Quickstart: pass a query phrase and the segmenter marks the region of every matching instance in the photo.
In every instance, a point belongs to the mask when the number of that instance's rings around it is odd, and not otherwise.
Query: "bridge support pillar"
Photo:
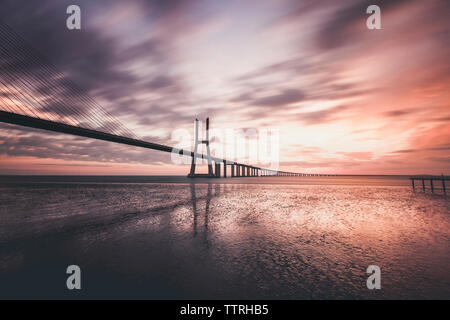
[[[207,118],[206,121],[206,139],[204,140],[199,140],[198,123],[198,119],[195,120],[195,138],[194,155],[192,158],[191,168],[188,177],[193,178],[201,176],[206,177],[214,177],[215,175],[213,171],[212,162],[210,151],[209,142],[209,118]],[[195,169],[197,160],[198,145],[201,144],[206,144],[207,153],[208,169],[208,174],[204,175],[199,175],[195,173]]]
[[[227,176],[227,166],[226,161],[223,161],[223,177],[226,178]]]
[[[215,177],[220,178],[220,172],[221,168],[220,168],[221,166],[219,162],[218,162],[216,163],[215,164]]]

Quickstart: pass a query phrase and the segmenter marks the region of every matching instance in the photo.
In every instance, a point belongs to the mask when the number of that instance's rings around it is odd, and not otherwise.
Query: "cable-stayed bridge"
[[[195,151],[179,149],[169,146],[141,140],[120,121],[108,112],[91,97],[86,90],[81,88],[70,79],[9,26],[0,21],[0,122],[78,136],[123,144],[166,152],[173,152],[193,158],[189,177],[227,177],[227,167],[231,167],[229,176],[236,177],[274,176],[294,176],[311,175],[267,169],[212,156],[209,151],[209,138],[199,140],[196,130]],[[195,165],[198,158],[208,160],[208,174],[195,174]],[[207,145],[207,155],[197,152],[197,143],[203,143]]]

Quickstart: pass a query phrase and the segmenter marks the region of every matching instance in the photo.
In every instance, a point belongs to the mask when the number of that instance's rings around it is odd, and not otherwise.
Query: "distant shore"
[[[35,183],[46,183],[79,184],[87,183],[91,184],[128,183],[179,183],[186,184],[190,183],[203,184],[207,183],[220,184],[285,184],[308,185],[390,185],[396,186],[401,185],[410,186],[409,175],[350,175],[326,176],[298,177],[244,177],[222,178],[189,178],[185,176],[119,176],[69,175],[0,175],[0,184]]]

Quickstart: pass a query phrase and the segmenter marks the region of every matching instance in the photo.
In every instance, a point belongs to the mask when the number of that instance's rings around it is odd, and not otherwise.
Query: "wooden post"
[[[432,194],[434,192],[433,179],[430,179],[430,183]]]
[[[445,181],[444,177],[442,177],[442,183],[443,193],[446,194],[446,190]]]
[[[415,192],[415,189],[414,178],[411,179],[412,183],[412,187]]]
[[[425,183],[423,178],[422,181],[423,191],[425,191]]]

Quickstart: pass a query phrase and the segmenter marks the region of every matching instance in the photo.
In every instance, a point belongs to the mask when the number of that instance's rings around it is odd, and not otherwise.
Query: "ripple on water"
[[[120,297],[127,291],[143,297],[213,298],[450,298],[450,243],[449,200],[441,196],[413,192],[406,186],[323,185],[211,184],[105,184],[96,185],[80,184],[60,186],[34,184],[0,188],[0,214],[2,221],[0,232],[1,257],[0,277],[6,278],[13,274],[32,273],[32,266],[49,266],[75,259],[94,274],[107,269],[96,277],[117,282],[119,290],[91,285],[95,296],[111,295]],[[375,293],[366,288],[366,267],[372,264],[380,265],[382,272],[382,290]],[[52,257],[49,262],[41,257]]]

